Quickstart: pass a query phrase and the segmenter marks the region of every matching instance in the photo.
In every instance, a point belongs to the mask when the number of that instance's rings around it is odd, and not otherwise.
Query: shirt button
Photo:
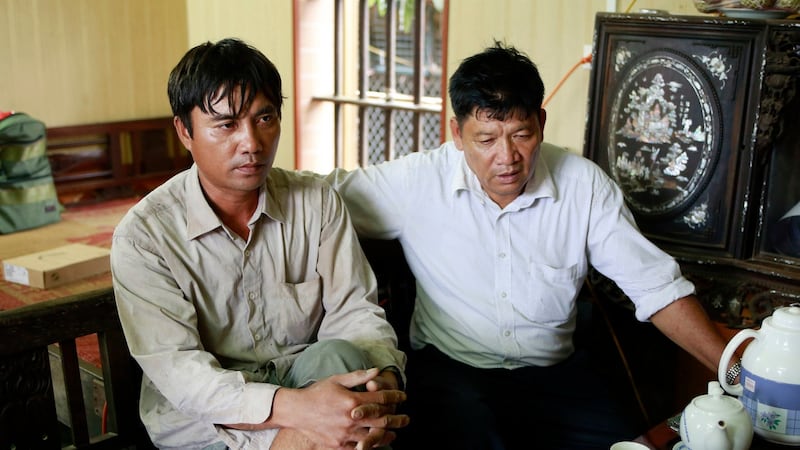
[[[506,254],[502,252],[497,255],[501,258],[505,258],[506,256]]]
[[[261,336],[260,334],[255,334],[254,336],[254,340],[256,341],[260,341],[262,337]]]
[[[253,300],[255,297],[255,293],[253,292],[249,292],[248,294],[248,298],[251,300]]]
[[[505,298],[507,297],[507,293],[505,292],[501,292],[500,296],[502,297],[500,298]]]
[[[251,250],[245,250],[244,254],[245,254],[246,257],[249,257],[251,252],[249,251]]]
[[[509,330],[505,330],[503,334],[504,334],[505,337],[507,337],[511,336],[511,331]]]

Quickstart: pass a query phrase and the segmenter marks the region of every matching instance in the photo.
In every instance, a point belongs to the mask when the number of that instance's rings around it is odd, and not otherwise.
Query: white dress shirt
[[[417,283],[417,297],[410,330],[414,349],[430,343],[454,359],[481,368],[514,368],[531,365],[548,366],[563,360],[573,352],[572,336],[576,321],[576,299],[590,265],[616,282],[635,304],[637,318],[643,321],[676,299],[693,293],[694,286],[682,276],[677,262],[640,234],[616,184],[597,165],[582,157],[544,143],[535,163],[534,176],[519,197],[502,209],[489,198],[466,163],[462,153],[450,141],[438,149],[411,154],[393,161],[352,171],[335,170],[327,178],[345,200],[358,232],[370,237],[399,240]]]
[[[131,353],[144,370],[141,398],[141,416],[155,444],[161,448],[199,448],[222,440],[233,448],[267,448],[276,431],[257,433],[228,430],[214,424],[262,423],[270,414],[277,385],[266,382],[270,371],[281,380],[298,354],[312,342],[334,338],[347,339],[366,351],[377,368],[405,367],[405,355],[396,349],[396,336],[376,300],[376,283],[340,197],[320,179],[273,168],[260,194],[259,205],[249,223],[250,233],[247,241],[227,229],[206,202],[195,165],[162,185],[132,208],[115,229],[111,257],[113,279],[119,314]]]

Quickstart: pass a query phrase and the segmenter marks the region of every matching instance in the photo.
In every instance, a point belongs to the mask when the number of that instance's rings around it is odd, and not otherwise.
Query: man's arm
[[[185,299],[162,256],[140,244],[130,237],[118,235],[114,238],[111,263],[115,295],[120,318],[131,353],[140,365],[147,377],[170,403],[185,414],[195,416],[212,423],[262,421],[270,414],[269,409],[278,386],[272,384],[247,382],[238,371],[224,369],[214,355],[205,350],[197,325],[197,312],[193,303]]]
[[[404,426],[408,421],[408,416],[395,414],[396,405],[405,400],[405,394],[397,389],[405,362],[405,354],[397,349],[397,335],[386,319],[384,309],[377,304],[377,284],[341,198],[334,190],[325,185],[323,192],[322,218],[316,266],[322,285],[322,298],[325,314],[317,334],[319,340],[344,339],[359,347],[368,357],[375,369],[368,371],[366,378],[358,371],[326,378],[302,389],[281,388],[276,394],[270,417],[258,426],[265,428],[281,428],[273,448],[280,448],[281,443],[297,443],[303,448],[309,444],[339,447],[355,443],[364,448],[387,444],[395,438],[392,429]],[[367,392],[353,392],[355,386],[366,386]]]
[[[670,304],[651,316],[652,323],[666,336],[716,374],[719,361],[726,344],[725,340],[717,331],[697,298],[693,295],[680,299]]]
[[[355,169],[349,172],[342,169],[336,169],[323,178],[337,191],[345,203],[353,224],[359,236],[386,240],[397,238],[404,225],[405,220],[403,194],[408,190],[402,167],[407,161],[401,159],[378,165]]]
[[[344,339],[350,341],[368,354],[373,365],[382,370],[390,366],[397,367],[401,374],[404,369],[406,360],[404,353],[397,349],[397,335],[386,319],[385,311],[377,303],[377,283],[371,268],[361,248],[358,237],[353,228],[348,212],[339,196],[334,190],[328,189],[324,217],[324,225],[320,242],[316,269],[322,280],[325,317],[318,332],[318,339]]]

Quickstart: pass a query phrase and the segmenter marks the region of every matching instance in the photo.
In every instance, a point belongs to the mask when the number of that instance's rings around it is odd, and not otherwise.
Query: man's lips
[[[520,172],[518,171],[512,171],[514,172],[510,172],[498,174],[495,177],[505,182],[510,182],[515,180],[518,176]]]
[[[249,163],[251,164],[246,164],[238,166],[237,170],[244,173],[255,173],[261,171],[265,166],[265,164],[259,163]]]

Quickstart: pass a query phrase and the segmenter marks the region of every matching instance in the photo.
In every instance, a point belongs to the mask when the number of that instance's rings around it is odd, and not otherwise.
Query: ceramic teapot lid
[[[742,402],[732,397],[725,395],[723,390],[718,381],[712,381],[708,383],[708,394],[696,397],[693,402],[696,407],[705,412],[712,413],[734,412],[743,408]]]
[[[791,330],[800,331],[800,303],[793,303],[792,305],[785,307],[778,308],[772,315],[771,324],[776,327]]]

